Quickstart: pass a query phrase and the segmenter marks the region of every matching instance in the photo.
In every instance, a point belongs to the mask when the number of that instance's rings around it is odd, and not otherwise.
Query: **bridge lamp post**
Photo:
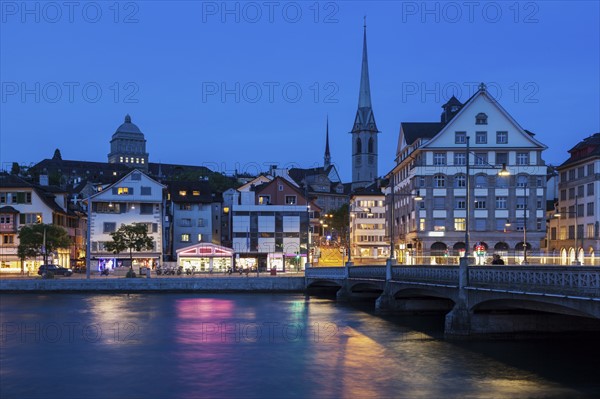
[[[526,183],[523,187],[523,259],[522,264],[526,265],[529,264],[527,256],[527,198],[527,190],[528,186]]]
[[[575,265],[581,265],[581,261],[579,259],[578,235],[578,197],[576,194],[575,199],[575,208],[574,212],[567,211],[563,212],[556,212],[553,216],[558,218],[562,217],[562,213],[575,215],[574,237],[575,245],[575,258],[572,264]],[[582,238],[582,242],[581,246],[583,247],[583,236]]]

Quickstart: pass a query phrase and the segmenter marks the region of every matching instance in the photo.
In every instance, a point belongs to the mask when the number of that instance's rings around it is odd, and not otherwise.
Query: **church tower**
[[[379,132],[376,125],[372,108],[368,68],[366,26],[366,19],[365,17],[362,61],[358,107],[353,127],[351,132],[352,136],[352,189],[364,187],[374,182],[378,176],[378,148],[377,135]]]
[[[329,145],[329,141],[328,122],[328,118],[327,116],[326,129],[326,141],[324,159],[324,169],[327,169],[331,164],[331,159]]]

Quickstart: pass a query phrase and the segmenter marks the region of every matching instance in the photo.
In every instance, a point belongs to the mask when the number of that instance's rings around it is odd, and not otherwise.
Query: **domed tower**
[[[149,155],[146,151],[146,141],[144,135],[136,125],[131,122],[131,117],[127,113],[123,124],[121,124],[113,135],[110,142],[111,150],[108,156],[108,163],[114,163],[125,164],[131,167],[146,171],[148,170],[148,159]]]

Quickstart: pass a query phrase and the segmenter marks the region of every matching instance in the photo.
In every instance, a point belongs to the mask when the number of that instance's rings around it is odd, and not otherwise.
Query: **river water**
[[[102,295],[62,294],[44,295],[0,295],[1,344],[0,349],[0,398],[319,398],[555,398],[600,397],[600,344],[594,339],[546,339],[542,340],[457,342],[443,340],[443,318],[436,316],[404,317],[374,314],[369,306],[360,307],[338,304],[333,300],[293,294],[160,294]]]

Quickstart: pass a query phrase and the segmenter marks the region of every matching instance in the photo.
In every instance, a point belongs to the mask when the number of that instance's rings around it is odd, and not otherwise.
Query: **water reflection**
[[[205,295],[156,294],[152,295],[1,295],[0,318],[2,325],[2,344],[0,348],[0,397],[79,398],[247,397],[265,398],[412,397],[416,398],[447,397],[495,398],[500,397],[592,397],[600,392],[595,376],[600,357],[598,344],[574,342],[567,346],[550,341],[534,342],[446,342],[441,337],[441,322],[439,318],[383,316],[323,299],[306,300],[300,295]],[[59,371],[68,383],[57,383],[54,375],[46,370]],[[62,337],[49,335],[62,327]],[[70,335],[67,326],[74,326]]]

